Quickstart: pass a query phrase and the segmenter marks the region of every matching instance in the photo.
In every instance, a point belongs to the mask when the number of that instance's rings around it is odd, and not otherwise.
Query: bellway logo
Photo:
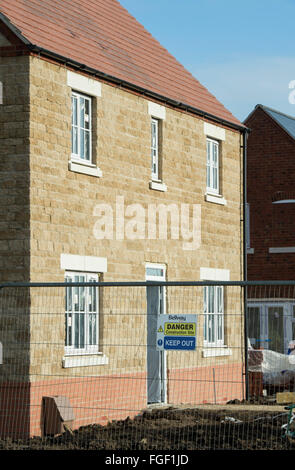
[[[149,204],[145,207],[138,203],[126,205],[123,196],[118,196],[114,205],[108,204],[97,204],[94,209],[93,214],[97,219],[95,223],[93,231],[94,237],[98,240],[106,239],[111,240],[175,240],[182,241],[182,250],[195,250],[199,248],[201,244],[201,205],[197,204],[189,205],[191,204]]]

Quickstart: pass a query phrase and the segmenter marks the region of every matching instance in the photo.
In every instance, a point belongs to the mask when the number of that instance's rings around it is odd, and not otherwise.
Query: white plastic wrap
[[[251,372],[263,372],[263,383],[270,385],[287,385],[294,381],[295,381],[295,354],[286,355],[270,350],[259,350],[249,349],[248,364],[248,370]]]

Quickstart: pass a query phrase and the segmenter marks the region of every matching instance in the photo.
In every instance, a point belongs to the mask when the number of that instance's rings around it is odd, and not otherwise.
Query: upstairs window
[[[152,118],[151,123],[151,158],[152,180],[154,181],[159,181],[159,127],[159,120],[154,118]]]
[[[76,92],[72,92],[72,159],[82,161],[86,163],[92,163],[91,135],[92,131],[92,121],[91,117],[92,113],[92,105],[91,98],[85,95]]]
[[[207,192],[210,193],[219,194],[219,142],[211,139],[207,138]]]

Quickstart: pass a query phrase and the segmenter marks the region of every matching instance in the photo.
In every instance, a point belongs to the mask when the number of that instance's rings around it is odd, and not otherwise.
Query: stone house
[[[292,176],[295,163],[295,118],[274,109],[258,104],[246,119],[244,123],[251,129],[248,139],[247,150],[247,201],[248,205],[247,244],[247,270],[248,280],[288,281],[294,279],[295,252],[294,241],[295,219],[295,197],[294,184]],[[272,349],[281,353],[287,354],[289,347],[289,343],[295,339],[295,297],[293,289],[277,289],[274,293],[268,292],[264,299],[258,298],[249,298],[249,333],[253,343],[266,349]]]
[[[0,0],[0,144],[2,214],[0,236],[0,278],[1,282],[174,281],[231,281],[243,279],[243,190],[242,186],[244,126],[115,0],[56,2]],[[146,332],[149,328],[146,312],[146,292],[135,287],[125,288],[112,293],[105,288],[70,287],[52,290],[29,289],[18,297],[18,330],[27,332],[17,359],[23,366],[18,374],[12,366],[16,353],[9,345],[15,343],[15,325],[2,325],[3,363],[0,367],[2,389],[1,408],[6,417],[1,422],[1,433],[38,434],[42,431],[42,400],[44,396],[66,396],[76,411],[75,426],[127,416],[153,402],[204,402],[213,400],[212,367],[220,387],[214,390],[216,402],[242,397],[242,325],[241,293],[226,294],[222,287],[215,286],[194,292],[192,307],[187,306],[183,290],[169,295],[182,298],[182,310],[178,311],[164,287],[157,291],[159,313],[199,313],[198,349],[192,353],[158,352],[154,356],[158,377],[158,391],[148,389],[147,371],[151,351],[146,344]],[[227,315],[231,309],[241,313],[235,317]],[[98,409],[93,415],[80,409]],[[17,417],[14,410],[15,404],[22,409]],[[197,372],[200,380],[191,387]],[[2,319],[8,311],[3,306]]]

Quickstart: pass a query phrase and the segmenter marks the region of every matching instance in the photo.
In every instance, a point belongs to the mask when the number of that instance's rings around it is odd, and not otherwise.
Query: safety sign
[[[157,342],[156,346],[158,350],[196,350],[197,321],[197,315],[191,314],[182,314],[180,315],[159,315],[157,323]]]

